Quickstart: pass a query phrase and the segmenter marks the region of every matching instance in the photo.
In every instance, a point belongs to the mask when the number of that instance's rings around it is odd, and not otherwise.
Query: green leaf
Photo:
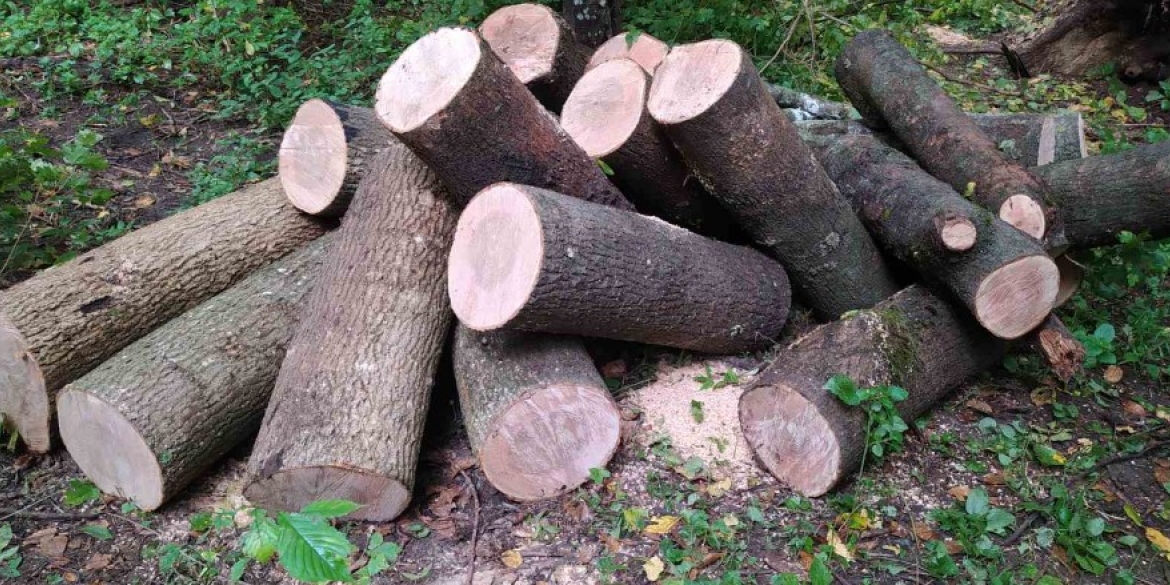
[[[97,524],[90,524],[81,529],[82,532],[100,541],[106,541],[114,538],[111,532],[107,527]]]
[[[1005,510],[997,508],[993,508],[988,512],[986,520],[987,524],[987,531],[996,534],[1002,535],[1007,528],[1015,525],[1015,518],[1011,513]]]
[[[1111,342],[1115,339],[1115,329],[1111,324],[1105,323],[1101,323],[1096,329],[1093,334],[1093,336],[1102,341]]]
[[[244,573],[245,572],[250,561],[248,558],[241,558],[232,565],[229,575],[230,582],[235,583],[241,581]]]
[[[829,379],[824,388],[830,392],[842,402],[850,406],[859,406],[863,398],[855,382],[847,376],[842,374],[838,374]]]
[[[967,514],[976,516],[986,514],[989,509],[989,499],[986,492],[983,488],[977,487],[971,489],[967,496],[965,507]]]
[[[603,468],[589,468],[589,476],[591,481],[599,484],[611,476],[610,472]]]
[[[64,504],[71,507],[77,507],[98,500],[101,495],[100,490],[91,482],[87,480],[79,480],[75,479],[69,481],[69,485],[64,496]]]
[[[1038,462],[1044,465],[1054,467],[1064,466],[1066,462],[1066,457],[1051,447],[1040,443],[1034,443],[1032,447],[1033,452]]]
[[[0,549],[5,548],[12,541],[13,533],[10,524],[6,523],[0,526]]]
[[[1104,531],[1106,525],[1104,519],[1100,517],[1094,517],[1086,522],[1085,527],[1089,535],[1095,537],[1100,536]]]
[[[691,400],[690,405],[690,412],[692,417],[696,423],[703,423],[704,419],[703,402],[696,400]]]
[[[892,401],[897,402],[905,401],[908,397],[908,393],[905,389],[898,386],[889,386],[889,395]]]
[[[606,162],[599,158],[600,159],[596,159],[597,164],[604,174],[608,176],[614,176],[614,171]]]
[[[808,580],[810,585],[831,585],[833,581],[833,576],[824,562],[818,555],[813,560],[809,568],[809,576]]]
[[[267,564],[277,552],[278,530],[274,522],[260,512],[255,514],[252,526],[242,539],[242,552],[248,557],[262,564]]]
[[[326,519],[340,518],[353,512],[361,508],[361,505],[347,500],[321,500],[307,505],[299,512],[302,514],[319,516]]]
[[[312,582],[343,581],[348,582],[353,580],[348,570],[348,558],[352,547],[345,535],[319,518],[315,518],[299,514],[289,514],[281,513],[278,518],[279,534],[277,544],[278,558],[280,563],[293,578],[305,581]]]

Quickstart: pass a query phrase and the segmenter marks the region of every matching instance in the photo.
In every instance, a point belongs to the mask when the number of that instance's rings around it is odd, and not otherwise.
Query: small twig
[[[64,512],[43,512],[22,510],[0,510],[0,514],[3,514],[3,519],[16,518],[21,518],[35,520],[58,521],[75,521],[93,519],[101,515],[99,512],[80,512],[76,513]]]
[[[1002,542],[1002,547],[1007,547],[1012,545],[1020,539],[1031,527],[1039,518],[1040,514],[1037,512],[1031,512],[1025,519],[1017,529]]]
[[[465,470],[460,470],[459,473],[467,484],[473,498],[474,510],[470,549],[468,565],[469,565],[466,583],[472,585],[474,579],[476,558],[476,552],[479,534],[480,506],[480,502],[477,489],[474,483]]]

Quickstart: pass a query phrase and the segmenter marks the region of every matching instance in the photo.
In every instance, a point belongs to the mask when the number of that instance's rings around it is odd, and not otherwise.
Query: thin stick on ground
[[[480,506],[480,502],[477,489],[471,477],[467,474],[465,470],[460,470],[459,474],[465,481],[472,496],[474,505],[472,531],[471,535],[468,565],[467,585],[473,585],[476,566],[476,553],[479,534]]]

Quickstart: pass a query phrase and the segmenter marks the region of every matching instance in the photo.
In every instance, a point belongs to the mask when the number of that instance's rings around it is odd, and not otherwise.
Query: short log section
[[[584,72],[589,57],[588,50],[575,41],[568,26],[551,8],[538,4],[516,4],[499,9],[487,17],[479,28],[480,34],[493,51],[529,89],[546,108],[559,113],[574,85]]]
[[[632,60],[644,69],[648,74],[652,75],[670,51],[670,47],[662,41],[644,32],[637,33],[625,33],[614,36],[598,47],[591,57],[585,70],[591,70],[611,60],[624,58]]]

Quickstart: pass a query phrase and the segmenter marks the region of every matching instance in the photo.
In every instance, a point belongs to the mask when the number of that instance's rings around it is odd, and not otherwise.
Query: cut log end
[[[671,51],[656,72],[649,98],[648,107],[652,116],[662,124],[676,124],[695,118],[719,102],[739,77],[744,60],[743,50],[734,42],[725,40],[710,40],[677,47]]]
[[[1036,255],[1024,257],[999,268],[986,277],[978,287],[975,298],[975,316],[983,327],[1001,339],[1016,339],[1039,326],[1053,309],[1059,285],[1059,270],[1049,257]]]
[[[596,387],[553,385],[540,390],[517,402],[498,416],[492,434],[487,437],[479,452],[483,471],[494,486],[513,500],[532,501],[560,495],[577,487],[588,479],[590,469],[604,467],[617,449],[620,436],[620,413],[608,393]]]
[[[641,66],[628,59],[615,59],[601,65],[585,74],[577,84],[565,103],[561,115],[561,123],[564,129],[591,158],[602,158],[614,152],[627,142],[637,128],[645,110],[645,99],[648,79]]]
[[[587,65],[587,71],[615,59],[626,58],[633,60],[649,74],[653,74],[657,68],[666,57],[670,50],[669,46],[665,42],[645,33],[641,33],[631,42],[629,33],[625,33],[614,36],[597,48]]]
[[[518,4],[499,9],[484,20],[479,30],[483,38],[497,55],[525,85],[553,73],[558,47],[562,40],[556,14],[548,7],[537,4]]]
[[[279,152],[279,175],[284,192],[294,207],[313,215],[322,213],[332,205],[335,198],[342,190],[347,170],[347,142],[342,121],[332,107],[322,100],[314,99],[306,102],[301,106],[284,134]]]
[[[312,466],[283,469],[266,478],[256,479],[245,488],[244,496],[256,506],[271,510],[296,511],[313,502],[329,499],[339,499],[353,502],[363,506],[345,518],[360,521],[389,521],[400,515],[409,504],[411,496],[410,490],[397,480],[361,469],[335,466]]]
[[[764,386],[747,392],[740,398],[739,415],[743,431],[759,462],[769,473],[798,492],[810,498],[826,494],[841,478],[841,446],[829,422],[814,404],[802,396],[800,392],[785,386]]]
[[[1010,196],[1001,206],[999,213],[1000,219],[1038,240],[1043,238],[1046,230],[1045,210],[1031,197],[1021,194]]]
[[[42,372],[23,335],[4,315],[0,313],[0,421],[16,432],[30,451],[37,453],[47,453],[51,447],[50,430],[51,406]]]
[[[939,229],[939,237],[944,247],[950,251],[963,252],[971,249],[976,242],[978,233],[976,226],[966,217],[951,217],[943,220]]]
[[[499,183],[484,190],[472,200],[460,217],[449,258],[448,287],[452,308],[462,323],[473,330],[485,331],[499,329],[514,318],[526,304],[537,283],[543,261],[544,245],[540,219],[535,207],[526,194],[513,183]]]
[[[85,475],[103,492],[131,500],[145,511],[156,510],[164,501],[164,489],[162,473],[159,461],[134,425],[117,409],[95,396],[82,392],[66,390],[58,396],[58,417],[62,440],[71,456]]]
[[[443,110],[452,99],[458,95],[477,69],[482,55],[480,39],[473,30],[462,28],[442,28],[430,33],[408,47],[387,71],[378,84],[375,109],[378,116],[394,133],[411,132]]]

